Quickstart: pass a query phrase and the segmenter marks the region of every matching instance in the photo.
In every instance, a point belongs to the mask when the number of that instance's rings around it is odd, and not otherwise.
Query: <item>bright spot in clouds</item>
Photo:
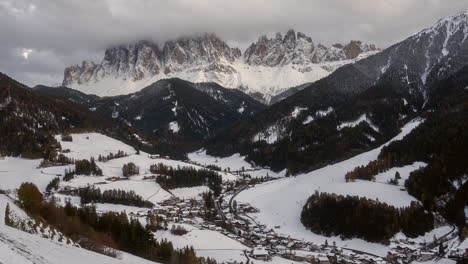
[[[24,59],[28,59],[29,55],[32,53],[32,49],[22,49],[21,55]]]

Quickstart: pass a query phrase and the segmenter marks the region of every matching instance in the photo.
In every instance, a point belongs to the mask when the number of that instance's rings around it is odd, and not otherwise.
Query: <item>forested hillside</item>
[[[47,159],[55,157],[54,150],[61,148],[53,136],[60,133],[67,133],[73,131],[99,131],[126,142],[131,143],[136,146],[141,145],[141,143],[135,135],[136,131],[124,124],[119,123],[92,112],[80,105],[61,99],[53,98],[39,94],[32,89],[12,79],[4,74],[0,73],[0,155],[22,156],[28,158],[45,158]]]

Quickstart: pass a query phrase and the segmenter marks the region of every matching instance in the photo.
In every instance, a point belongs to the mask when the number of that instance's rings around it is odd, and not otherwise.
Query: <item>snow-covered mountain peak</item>
[[[319,43],[315,45],[311,37],[307,36],[303,33],[292,30],[287,31],[283,39],[281,33],[277,33],[274,38],[268,38],[265,36],[261,36],[256,43],[251,44],[244,54],[244,59],[247,64],[254,65],[259,65],[273,67],[290,64],[305,65],[313,63],[323,63],[354,59],[361,54],[366,52],[379,50],[373,45],[366,44],[359,41],[350,41],[347,45],[339,44],[335,44],[329,47]]]
[[[446,37],[448,39],[458,32],[462,32],[462,42],[468,38],[468,11],[464,11],[441,19],[435,24],[432,26],[419,32],[416,36],[420,37],[421,36],[431,34],[444,34]]]
[[[208,33],[192,36],[187,36],[165,42],[161,47],[150,41],[139,41],[132,44],[116,46],[106,49],[102,63],[86,62],[66,68],[64,74],[63,85],[79,90],[86,93],[107,96],[126,94],[138,91],[152,83],[160,79],[176,77],[193,82],[215,82],[225,87],[238,88],[265,101],[291,87],[318,80],[326,76],[337,68],[345,64],[353,62],[358,56],[378,49],[373,45],[364,44],[359,41],[352,41],[348,44],[328,47],[321,44],[315,45],[311,38],[300,32],[289,30],[285,34],[277,33],[272,39],[263,34],[243,54],[239,48],[231,47],[224,41],[213,34]]]

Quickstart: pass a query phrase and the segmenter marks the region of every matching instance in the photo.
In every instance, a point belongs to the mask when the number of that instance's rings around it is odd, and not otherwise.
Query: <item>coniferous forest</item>
[[[461,227],[465,224],[464,207],[468,205],[468,184],[464,178],[468,171],[468,164],[465,159],[468,155],[468,123],[466,119],[468,115],[468,96],[459,95],[455,97],[449,97],[444,102],[437,106],[441,111],[426,113],[424,122],[401,140],[395,141],[382,148],[377,160],[371,162],[365,166],[358,167],[344,176],[348,182],[355,179],[372,180],[378,173],[383,172],[393,167],[399,167],[411,164],[417,161],[427,162],[427,166],[413,171],[405,182],[405,186],[409,194],[421,201],[427,210],[439,212],[452,222]],[[446,202],[437,204],[437,198],[446,197]]]
[[[213,192],[215,196],[219,196],[221,191],[222,177],[216,172],[210,170],[204,169],[196,169],[192,167],[178,167],[175,169],[162,163],[158,163],[160,164],[151,165],[150,170],[153,173],[158,175],[156,180],[160,184],[165,187],[170,189],[177,188],[185,187],[202,186],[208,186]]]
[[[88,188],[82,188],[77,191],[77,194],[80,196],[82,204],[97,203],[103,203],[120,204],[129,206],[146,207],[151,208],[155,205],[148,201],[143,199],[140,195],[137,195],[134,191],[114,190],[106,190],[102,192],[99,188],[86,187]]]
[[[386,242],[398,232],[402,232],[409,237],[415,237],[433,229],[433,217],[431,213],[425,211],[423,207],[416,202],[412,202],[410,206],[405,208],[396,208],[385,203],[361,197],[353,196],[344,196],[333,194],[317,192],[310,197],[304,206],[301,215],[301,222],[313,232],[329,236],[338,235],[344,238],[361,238],[371,242]]]

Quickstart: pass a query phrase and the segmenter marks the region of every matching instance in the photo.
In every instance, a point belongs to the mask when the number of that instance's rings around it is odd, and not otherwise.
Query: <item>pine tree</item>
[[[398,179],[402,179],[401,178],[400,174],[397,170],[395,174],[395,179],[400,180]]]
[[[8,202],[5,209],[5,217],[4,219],[5,225],[10,226],[14,225],[13,224],[13,220],[11,218],[10,207]]]

